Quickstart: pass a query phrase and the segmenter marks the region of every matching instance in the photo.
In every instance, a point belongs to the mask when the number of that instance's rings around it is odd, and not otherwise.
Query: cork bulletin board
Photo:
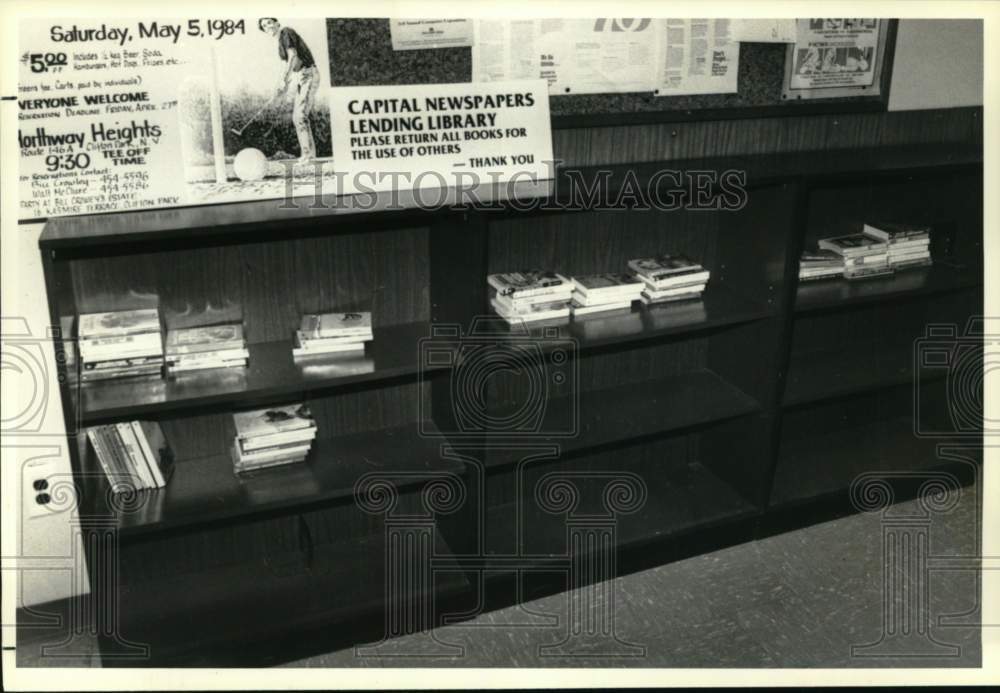
[[[737,93],[658,97],[650,93],[551,95],[550,107],[554,128],[585,127],[672,121],[805,115],[815,113],[842,113],[886,110],[896,32],[896,20],[889,20],[880,94],[790,102],[782,97],[786,43],[741,43]],[[472,74],[472,49],[467,47],[400,51],[392,50],[388,19],[327,19],[327,28],[332,86],[349,86],[469,82]]]

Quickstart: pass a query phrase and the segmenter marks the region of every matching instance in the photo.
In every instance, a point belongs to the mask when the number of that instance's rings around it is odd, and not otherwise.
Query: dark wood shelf
[[[178,461],[172,478],[165,489],[143,491],[137,511],[118,514],[119,535],[124,539],[157,531],[194,526],[202,527],[210,523],[342,501],[352,502],[355,496],[355,484],[362,475],[371,472],[405,472],[396,485],[400,490],[418,486],[441,472],[463,473],[465,467],[459,462],[440,459],[440,439],[421,436],[417,424],[333,438],[316,438],[306,462],[266,469],[238,477],[233,473],[233,462],[227,453]],[[90,513],[105,516],[107,512],[102,485],[94,497]],[[90,453],[88,463],[98,475],[97,462]],[[423,422],[424,431],[434,431],[431,422]]]
[[[685,336],[689,334],[742,324],[766,318],[774,314],[771,307],[742,295],[730,287],[718,283],[708,285],[702,297],[696,300],[647,306],[635,301],[630,311],[617,311],[603,316],[599,314],[527,326],[527,331],[523,327],[511,326],[501,320],[490,320],[486,325],[486,334],[495,335],[499,340],[532,338],[545,350],[567,339],[571,340],[581,352],[621,345],[626,346],[643,342]]]
[[[149,661],[123,660],[123,666],[191,665],[196,666],[247,666],[239,645],[261,639],[272,642],[275,653],[281,649],[275,643],[297,632],[362,617],[376,624],[385,623],[386,595],[386,558],[389,548],[382,534],[313,546],[311,552],[286,551],[270,557],[203,570],[195,574],[169,576],[119,585],[116,592],[121,620],[117,634],[130,641],[150,645]],[[392,595],[395,600],[408,599],[424,608],[431,614],[431,598],[439,599],[465,591],[469,586],[455,562],[450,548],[440,533],[434,530],[432,541],[435,572],[432,585],[416,579],[394,586],[411,591]],[[415,554],[409,559],[415,563],[424,559],[415,552],[424,547],[406,545],[401,550]],[[198,623],[197,633],[192,635],[192,623]]]
[[[661,475],[647,479],[647,496],[644,505],[634,513],[618,516],[614,521],[618,548],[622,549],[686,533],[693,530],[744,519],[757,515],[760,511],[741,496],[728,484],[699,462],[692,462],[668,478]],[[484,527],[486,565],[490,564],[490,557],[517,555],[535,557],[543,561],[567,556],[567,520],[565,516],[544,513],[531,498],[520,508],[515,501],[487,508]],[[496,560],[496,566],[502,566],[504,561]]]
[[[796,406],[827,399],[913,383],[914,341],[859,342],[847,348],[791,353],[788,376],[782,406]],[[929,380],[945,377],[947,369],[943,368],[921,369],[920,379]]]
[[[886,278],[849,280],[842,278],[804,282],[800,282],[797,289],[795,308],[796,313],[830,310],[886,301],[937,294],[973,288],[979,285],[981,274],[970,269],[954,267],[940,263],[930,267],[903,271]]]
[[[81,423],[87,425],[179,413],[189,410],[236,405],[246,408],[258,402],[267,403],[292,395],[410,376],[441,369],[433,365],[420,366],[417,341],[430,335],[430,323],[417,322],[374,329],[374,340],[368,345],[365,356],[315,356],[293,359],[291,340],[247,345],[250,353],[248,368],[242,369],[217,369],[180,374],[172,378],[146,378],[86,383],[80,387]]]
[[[573,431],[560,435],[540,435],[531,437],[531,444],[558,445],[562,455],[584,452],[601,447],[683,430],[760,411],[760,403],[710,370],[702,369],[678,376],[653,380],[549,399],[539,431]],[[485,461],[488,467],[513,464],[519,459],[499,446],[486,446]],[[499,407],[492,415],[502,419],[509,414]],[[572,421],[574,412],[579,416],[574,426]]]
[[[948,463],[948,459],[939,459],[936,451],[939,444],[952,442],[958,444],[962,440],[937,437],[917,437],[912,420],[909,416],[899,416],[829,431],[814,432],[800,430],[782,440],[771,501],[771,506],[778,507],[848,490],[852,481],[860,474],[867,472],[915,472],[932,470]]]

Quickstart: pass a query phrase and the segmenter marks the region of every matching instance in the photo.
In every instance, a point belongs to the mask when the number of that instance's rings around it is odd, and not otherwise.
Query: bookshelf
[[[913,378],[927,386],[925,414],[948,426],[938,387],[948,380],[943,369],[913,369],[915,350],[928,322],[963,324],[982,310],[981,152],[953,147],[889,148],[608,166],[605,210],[566,208],[576,180],[587,180],[597,169],[561,170],[553,183],[483,190],[480,204],[390,210],[387,198],[300,200],[294,210],[265,202],[51,220],[39,239],[52,324],[66,327],[57,347],[64,415],[77,443],[70,448],[83,522],[117,536],[122,636],[151,646],[148,660],[110,659],[111,665],[261,665],[262,641],[280,634],[289,658],[318,645],[316,630],[333,628],[347,644],[377,641],[395,606],[383,593],[386,560],[396,561],[386,531],[418,531],[412,563],[433,556],[433,574],[409,575],[403,601],[423,616],[400,627],[421,629],[459,618],[477,604],[500,604],[565,586],[565,575],[538,586],[538,572],[558,570],[568,555],[566,523],[606,507],[609,474],[637,483],[642,502],[617,514],[613,538],[627,570],[749,538],[775,516],[811,519],[810,510],[835,498],[843,503],[853,475],[866,471],[940,467],[933,442],[913,436]],[[711,270],[712,278],[701,303],[653,306],[519,331],[488,317],[487,273],[540,266],[570,274],[621,271],[630,257],[684,251]],[[167,329],[213,318],[242,321],[251,355],[246,371],[191,373],[171,379],[80,384],[72,357],[72,317],[81,313],[138,308],[157,304]],[[896,217],[935,226],[935,266],[870,281],[797,282],[798,256],[818,238],[863,219]],[[117,508],[82,433],[87,427],[138,418],[159,420],[178,457],[173,481],[126,513]],[[236,478],[227,452],[234,410],[307,401],[317,420],[319,435],[306,463]],[[375,337],[363,357],[293,361],[291,334],[303,312],[372,310]],[[660,171],[745,171],[748,196],[739,209],[641,209],[623,192],[636,183],[648,195],[691,194]],[[537,489],[561,474],[571,479],[578,502],[572,508],[541,504]],[[508,365],[486,379],[469,379],[476,359]],[[371,475],[392,480],[388,496],[364,495]],[[87,557],[93,572],[107,559],[98,547]],[[538,409],[536,418],[519,419],[526,402]],[[106,636],[101,647],[111,653],[122,644]]]

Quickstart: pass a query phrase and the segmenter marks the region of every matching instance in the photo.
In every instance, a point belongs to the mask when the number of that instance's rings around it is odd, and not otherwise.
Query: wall
[[[895,60],[890,93],[889,109],[893,111],[983,105],[983,20],[900,20],[898,29]]]

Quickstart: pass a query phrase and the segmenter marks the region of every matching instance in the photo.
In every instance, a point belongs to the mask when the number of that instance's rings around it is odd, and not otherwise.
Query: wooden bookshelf
[[[261,640],[320,629],[343,631],[350,644],[379,638],[353,630],[365,617],[378,626],[394,603],[384,592],[387,531],[420,529],[441,579],[412,581],[412,603],[459,594],[478,600],[474,584],[497,585],[487,567],[532,569],[564,565],[567,516],[532,516],[524,495],[546,470],[591,471],[643,480],[648,498],[642,507],[614,518],[621,557],[666,556],[674,546],[688,553],[747,538],[775,513],[846,495],[852,477],[891,461],[894,468],[934,469],[938,448],[914,433],[913,383],[941,386],[949,377],[944,369],[913,369],[928,324],[963,325],[982,310],[982,166],[980,149],[943,147],[881,148],[607,166],[604,209],[574,209],[574,183],[599,174],[597,168],[560,169],[552,182],[483,188],[476,205],[457,191],[443,191],[446,204],[421,210],[414,197],[385,195],[270,201],[48,221],[40,240],[51,323],[64,327],[56,352],[72,352],[72,320],[81,313],[134,308],[135,297],[159,302],[166,327],[223,309],[239,316],[248,338],[248,368],[124,382],[79,383],[73,359],[58,358],[61,397],[84,520],[120,537],[121,585],[100,574],[109,561],[100,541],[90,543],[91,584],[120,594],[119,614],[126,636],[151,645],[149,664],[253,665]],[[702,299],[518,329],[489,318],[486,274],[541,266],[570,275],[624,270],[628,259],[660,252],[685,252],[706,266],[713,276]],[[819,238],[867,219],[899,218],[948,230],[933,251],[935,266],[868,281],[797,282],[798,257]],[[146,418],[160,421],[179,454],[169,487],[148,493],[133,511],[115,511],[83,433],[88,426]],[[226,450],[233,434],[226,423],[237,409],[305,401],[317,416],[319,436],[306,462],[237,478]],[[301,312],[371,309],[375,337],[362,357],[292,359],[291,335]],[[738,209],[641,209],[621,192],[636,184],[648,195],[688,194],[659,171],[745,171],[747,199]],[[525,369],[508,362],[503,380],[465,391],[469,363],[457,356],[468,347],[493,359],[528,344]],[[373,471],[389,479],[391,498],[379,513],[365,507],[356,484]],[[507,430],[538,372],[544,378],[537,425]],[[255,538],[274,529],[288,540],[268,557],[255,549]],[[535,523],[519,554],[515,532],[521,512]],[[436,608],[409,626],[429,628],[444,614]],[[528,465],[520,463],[521,448],[547,450]],[[443,478],[463,484],[452,496],[438,485]],[[480,416],[469,429],[463,405]],[[104,636],[101,649],[111,653],[117,644]]]

